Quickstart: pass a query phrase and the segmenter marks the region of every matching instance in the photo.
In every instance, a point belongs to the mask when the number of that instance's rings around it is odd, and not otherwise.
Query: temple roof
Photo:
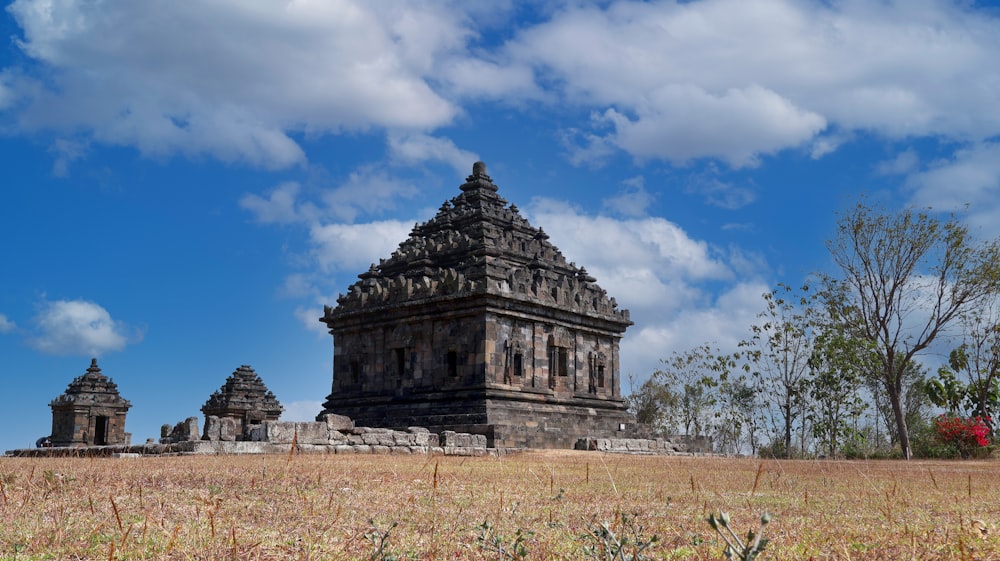
[[[533,227],[520,213],[517,207],[498,195],[498,188],[487,173],[485,163],[476,162],[459,195],[443,203],[435,217],[422,224],[415,224],[408,238],[388,257],[371,266],[338,300],[336,308],[326,307],[322,321],[331,322],[342,316],[410,303],[479,295],[491,295],[569,311],[622,324],[623,328],[631,323],[627,310],[621,310],[585,269],[567,261],[542,229]]]
[[[102,374],[96,358],[93,358],[90,366],[84,374],[75,378],[69,385],[65,393],[50,401],[50,408],[60,408],[78,406],[96,406],[122,408],[126,410],[131,407],[131,403],[120,396],[116,385],[113,381]]]
[[[249,365],[242,365],[227,378],[225,384],[211,395],[207,402],[202,406],[201,410],[205,415],[226,416],[238,416],[247,411],[257,411],[263,413],[268,419],[277,419],[283,410],[273,393],[267,389],[259,375]]]

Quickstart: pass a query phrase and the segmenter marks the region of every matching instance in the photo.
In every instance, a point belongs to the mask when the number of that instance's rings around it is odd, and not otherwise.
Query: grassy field
[[[772,541],[759,559],[1000,559],[1000,464],[995,461],[950,462],[776,461],[749,459],[621,456],[579,452],[532,452],[501,457],[474,458],[409,456],[312,456],[152,457],[133,459],[0,459],[0,559],[611,559],[605,548],[616,539],[634,544],[654,543],[642,553],[648,559],[722,559],[723,544],[705,520],[709,512],[728,511],[739,533],[756,527],[764,510],[774,515],[766,533]]]

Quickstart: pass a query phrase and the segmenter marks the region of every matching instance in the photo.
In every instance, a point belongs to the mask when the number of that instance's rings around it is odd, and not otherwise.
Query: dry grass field
[[[0,560],[68,559],[612,559],[604,547],[613,540],[600,530],[602,522],[619,541],[643,544],[659,539],[641,554],[647,559],[721,559],[723,546],[705,520],[710,511],[729,511],[733,526],[742,533],[757,525],[763,510],[774,515],[766,533],[772,542],[758,559],[1000,559],[1000,463],[993,461],[948,462],[778,461],[747,459],[624,456],[577,452],[533,452],[501,457],[319,456],[148,457],[133,459],[0,459]]]

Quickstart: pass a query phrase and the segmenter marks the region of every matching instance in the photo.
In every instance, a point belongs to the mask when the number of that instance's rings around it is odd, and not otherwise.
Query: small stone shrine
[[[113,381],[102,374],[95,357],[86,373],[74,379],[64,393],[50,402],[53,416],[51,440],[52,446],[59,447],[103,446],[108,445],[130,445],[130,434],[125,432],[125,417],[132,404],[120,396],[116,385]]]
[[[225,384],[218,390],[213,393],[201,409],[206,418],[205,428],[206,434],[217,432],[221,429],[227,436],[225,440],[249,440],[250,431],[264,422],[278,420],[283,410],[273,393],[267,389],[259,375],[249,365],[242,365],[227,378]]]
[[[635,425],[620,394],[619,342],[631,320],[583,268],[568,262],[541,229],[531,226],[514,205],[500,197],[482,162],[477,162],[458,196],[444,203],[433,219],[417,225],[391,256],[371,266],[321,318],[334,338],[332,390],[318,419],[327,414],[347,415],[362,426],[402,429],[415,426],[485,435],[490,447],[572,448],[581,437],[621,437]]]

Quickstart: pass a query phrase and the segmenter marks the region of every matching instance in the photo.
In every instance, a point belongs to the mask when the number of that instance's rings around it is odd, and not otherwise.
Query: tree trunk
[[[887,391],[892,409],[897,428],[899,442],[902,449],[903,457],[907,460],[911,459],[911,453],[907,427],[900,394],[900,390],[896,388],[894,384],[886,384]]]

